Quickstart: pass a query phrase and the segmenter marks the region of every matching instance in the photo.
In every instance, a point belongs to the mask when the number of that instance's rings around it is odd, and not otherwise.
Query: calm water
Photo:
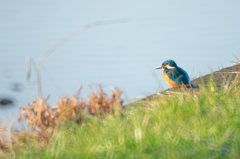
[[[49,104],[59,101],[57,97],[75,93],[80,85],[84,86],[80,97],[86,98],[90,91],[89,84],[95,89],[100,83],[106,92],[111,92],[109,87],[118,87],[125,92],[125,99],[142,95],[146,96],[159,91],[158,83],[154,77],[153,72],[157,73],[158,78],[165,89],[169,87],[163,80],[161,71],[151,70],[167,59],[172,59],[189,73],[190,77],[196,77],[210,72],[210,68],[214,70],[231,65],[230,60],[236,60],[234,56],[240,57],[240,16],[240,1],[211,0],[194,1],[184,0],[180,1],[176,0],[172,1],[152,0],[148,1],[130,0],[117,1],[109,0],[98,0],[64,1],[60,2],[56,0],[52,1],[39,0],[34,2],[24,0],[22,1],[2,1],[0,7],[0,89],[0,97],[13,97],[15,101],[15,106],[8,109],[0,108],[1,121],[16,119],[20,105],[25,105],[37,97],[37,88],[34,84],[29,85],[26,81],[26,57],[30,56],[36,61],[41,55],[66,36],[80,27],[93,22],[104,20],[110,20],[127,18],[133,20],[128,22],[94,27],[79,34],[64,44],[43,60],[43,64],[55,82],[55,86],[42,69],[42,92],[44,98],[50,94]],[[36,80],[33,75],[31,81]]]

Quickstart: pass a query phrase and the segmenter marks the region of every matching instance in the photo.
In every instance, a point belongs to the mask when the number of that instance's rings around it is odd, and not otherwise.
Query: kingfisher
[[[163,69],[163,76],[165,81],[172,87],[184,87],[182,86],[188,87],[197,88],[197,87],[193,85],[186,71],[179,67],[177,65],[174,60],[167,60],[163,62],[161,66],[156,67],[153,69]]]

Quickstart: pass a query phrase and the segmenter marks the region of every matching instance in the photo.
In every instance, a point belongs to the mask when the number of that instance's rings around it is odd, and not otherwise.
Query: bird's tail
[[[193,88],[197,88],[199,87],[192,84],[194,83],[190,82],[191,83],[191,87]]]

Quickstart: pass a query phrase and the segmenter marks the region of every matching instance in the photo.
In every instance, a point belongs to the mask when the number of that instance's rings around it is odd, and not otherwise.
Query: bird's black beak
[[[162,65],[160,66],[153,68],[155,69],[161,69],[165,66]]]

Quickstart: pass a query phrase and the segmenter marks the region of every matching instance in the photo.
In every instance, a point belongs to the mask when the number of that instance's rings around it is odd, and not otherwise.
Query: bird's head
[[[167,60],[163,62],[161,66],[156,67],[153,69],[163,69],[161,68],[166,69],[173,69],[177,67],[177,63],[176,65],[175,61],[171,60]]]

